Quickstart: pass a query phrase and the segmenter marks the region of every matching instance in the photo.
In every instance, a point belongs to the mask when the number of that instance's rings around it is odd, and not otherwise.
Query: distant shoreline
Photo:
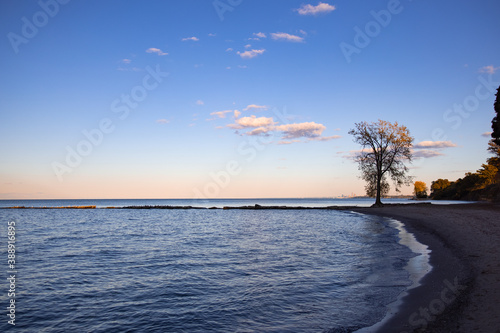
[[[210,207],[188,206],[157,205],[126,206],[122,207],[111,206],[107,207],[98,207],[94,205],[84,206],[51,206],[45,207],[25,206],[0,207],[0,209],[181,209],[211,209],[234,210],[348,210],[360,208],[360,206],[331,206],[319,207],[297,206],[286,206],[282,205],[278,206],[265,206],[257,204],[249,206],[236,206]],[[410,202],[407,204],[386,204],[387,207],[394,206],[417,205],[431,205],[431,202],[417,203]]]

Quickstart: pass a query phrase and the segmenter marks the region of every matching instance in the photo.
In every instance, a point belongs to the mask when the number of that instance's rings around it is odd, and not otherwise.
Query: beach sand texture
[[[433,267],[432,271],[423,278],[420,286],[411,290],[403,299],[403,304],[392,318],[378,332],[500,332],[500,205],[485,203],[470,204],[444,205],[405,205],[387,206],[380,208],[355,208],[357,212],[395,218],[405,224],[407,230],[414,233],[418,241],[427,245],[432,250],[430,262]]]

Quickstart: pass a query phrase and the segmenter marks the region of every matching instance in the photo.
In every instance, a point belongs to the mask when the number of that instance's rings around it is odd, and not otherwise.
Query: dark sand
[[[380,208],[356,208],[351,210],[362,213],[390,217],[403,222],[407,230],[415,235],[418,241],[429,246],[431,250],[430,260],[433,270],[422,279],[421,285],[409,291],[394,316],[381,327],[377,332],[485,332],[500,333],[500,204],[478,204],[438,205],[391,205]]]

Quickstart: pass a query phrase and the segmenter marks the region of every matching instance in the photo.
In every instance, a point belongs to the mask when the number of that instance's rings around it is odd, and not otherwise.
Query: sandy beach
[[[420,286],[410,290],[403,299],[403,304],[389,321],[380,328],[378,332],[489,332],[496,333],[500,332],[500,308],[497,304],[500,300],[500,204],[479,203],[477,204],[442,205],[391,205],[380,208],[358,208],[353,210],[362,213],[390,217],[403,222],[407,230],[415,234],[418,241],[429,246],[431,251],[430,262],[433,267],[432,271],[423,278]]]

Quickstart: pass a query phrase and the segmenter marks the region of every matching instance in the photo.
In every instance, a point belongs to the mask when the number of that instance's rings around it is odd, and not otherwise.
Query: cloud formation
[[[252,105],[249,105],[245,108],[242,110],[244,111],[253,110],[251,109],[263,110],[267,110],[268,108],[268,106],[262,105],[250,104]]]
[[[491,137],[492,132],[485,132],[481,134],[481,136],[489,138]]]
[[[413,146],[414,149],[439,149],[446,148],[454,147],[458,146],[450,141],[423,141]]]
[[[265,49],[261,49],[257,50],[253,49],[252,50],[248,50],[244,52],[242,52],[238,51],[237,54],[240,55],[241,58],[246,59],[250,59],[262,54],[265,52]]]
[[[309,138],[313,138],[320,137],[322,133],[326,128],[324,125],[313,122],[305,122],[303,123],[299,123],[280,125],[275,127],[274,130],[281,131],[283,132],[283,139],[293,139],[302,137]]]
[[[199,41],[199,38],[193,36],[193,37],[182,38],[181,41]]]
[[[160,49],[156,48],[150,48],[145,51],[148,53],[155,53],[159,55],[160,56],[168,55],[169,54],[164,52]]]
[[[289,34],[287,33],[279,32],[277,33],[271,33],[271,38],[274,40],[283,40],[293,42],[303,42],[304,38],[299,36]]]
[[[481,73],[494,74],[500,69],[500,67],[495,67],[492,65],[488,65],[490,66],[485,66],[479,69],[480,74]]]
[[[330,5],[326,3],[319,2],[319,4],[315,6],[314,6],[310,4],[303,5],[299,8],[295,10],[301,15],[316,15],[324,13],[328,13],[333,11],[337,8],[334,6]]]
[[[229,113],[234,112],[231,110],[226,110],[224,111],[216,111],[209,114],[212,116],[214,116],[218,118],[226,118],[226,114]],[[209,119],[212,120],[216,118],[211,118],[213,119]]]
[[[274,121],[272,117],[258,117],[258,118],[254,115],[253,115],[249,117],[244,117],[235,119],[235,124],[231,124],[227,125],[229,127],[234,129],[257,128],[266,128],[270,126],[274,125]]]
[[[254,36],[258,38],[267,38],[267,35],[264,33],[260,32],[258,33],[253,33]]]
[[[166,124],[170,123],[170,121],[166,119],[160,119],[156,120],[156,123],[162,124]]]

